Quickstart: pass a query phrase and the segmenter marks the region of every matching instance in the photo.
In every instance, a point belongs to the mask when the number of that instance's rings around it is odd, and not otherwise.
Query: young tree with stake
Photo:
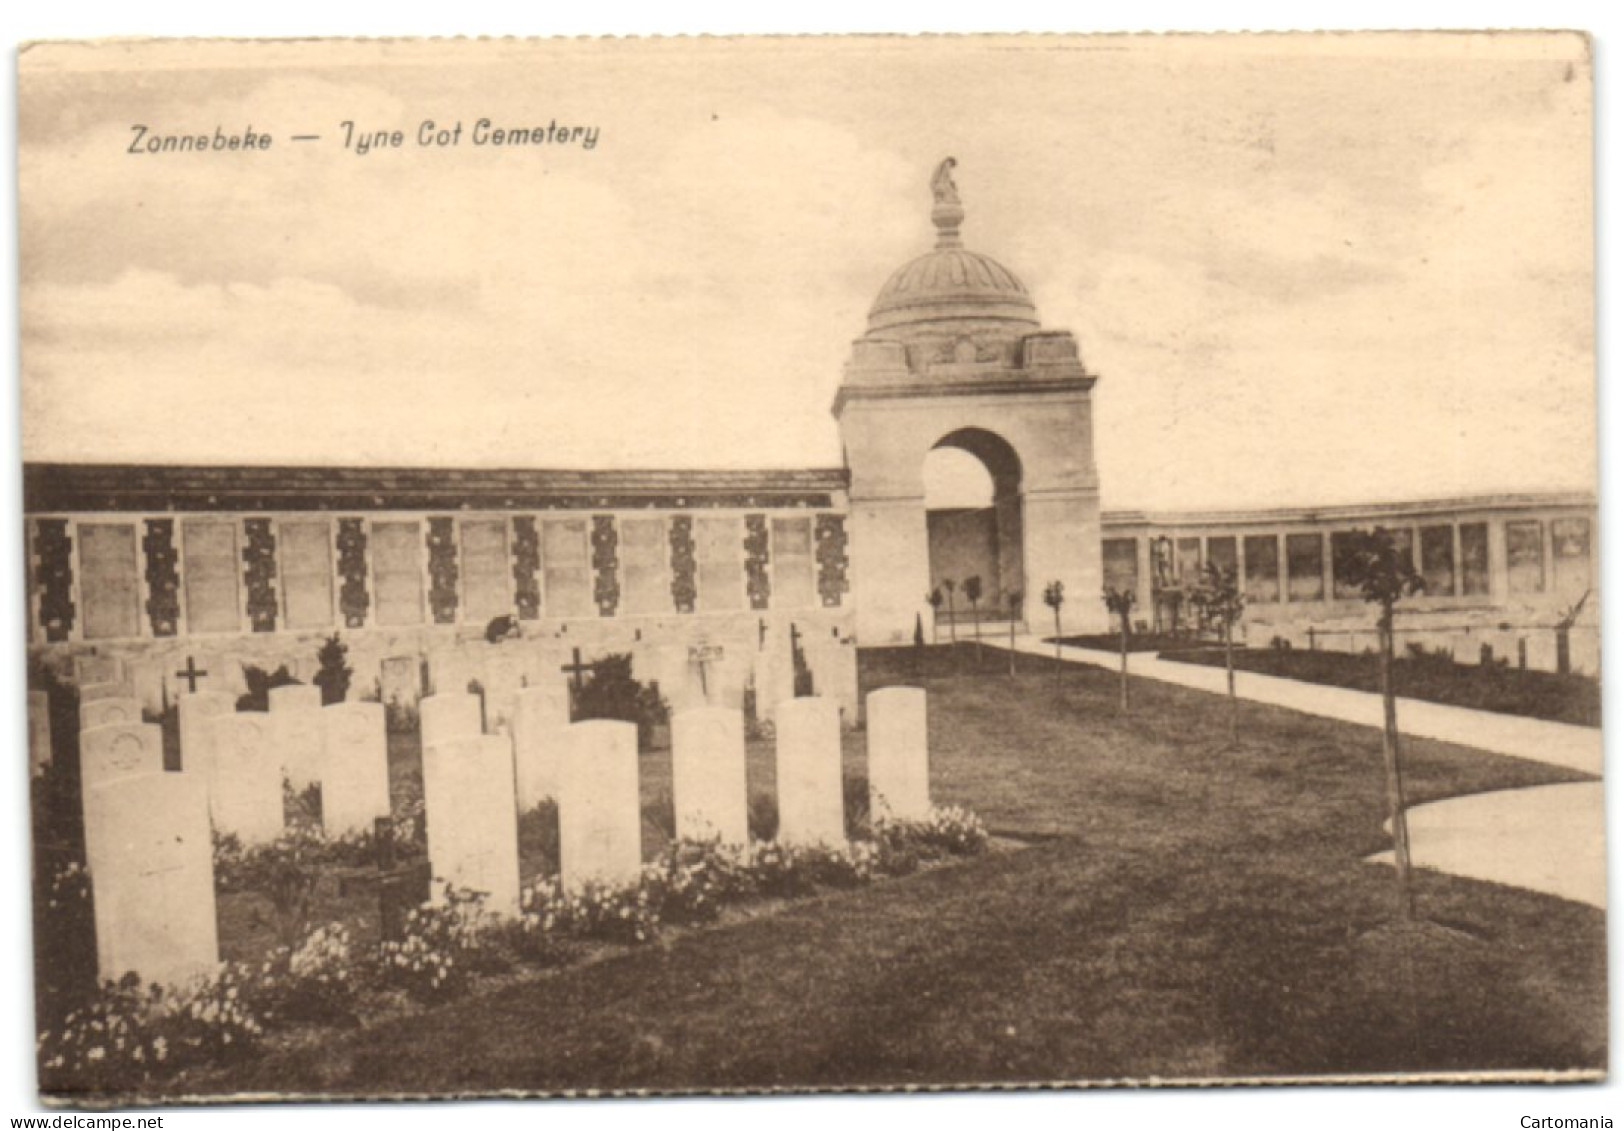
[[[1120,686],[1119,709],[1124,714],[1129,711],[1128,642],[1130,630],[1130,616],[1136,600],[1133,590],[1127,587],[1119,591],[1106,587],[1103,591],[1103,598],[1109,614],[1117,618],[1119,625],[1120,649]]]
[[[928,602],[933,610],[933,619],[931,629],[931,643],[935,646],[939,641],[939,617],[944,598],[940,586],[932,589],[927,598]]]
[[[1007,596],[1009,615],[1009,674],[1012,679],[1016,676],[1016,625],[1019,618],[1024,594],[1019,590],[1010,592]]]
[[[1061,666],[1061,638],[1062,634],[1061,623],[1061,611],[1064,601],[1064,587],[1062,581],[1056,580],[1049,583],[1044,590],[1044,603],[1053,610],[1055,621],[1055,638],[1056,682],[1059,683]]]
[[[1378,606],[1379,682],[1384,711],[1383,750],[1387,798],[1394,845],[1395,867],[1402,913],[1406,921],[1414,919],[1414,903],[1410,880],[1411,863],[1393,679],[1395,605],[1402,599],[1423,591],[1424,583],[1414,567],[1408,547],[1400,548],[1392,534],[1379,526],[1371,531],[1355,531],[1343,538],[1334,563],[1335,577],[1345,584],[1356,586],[1367,603]]]
[[[1246,605],[1235,570],[1220,567],[1210,560],[1204,567],[1200,586],[1191,594],[1191,603],[1199,612],[1203,624],[1219,626],[1224,647],[1227,688],[1230,707],[1228,725],[1230,747],[1238,746],[1238,721],[1239,713],[1234,662],[1234,630]]]
[[[954,601],[954,597],[958,584],[952,579],[943,579],[942,588],[946,593],[950,632],[950,643],[956,645],[956,613]]]
[[[972,626],[975,644],[976,664],[979,669],[983,657],[979,627],[979,601],[982,595],[982,583],[979,575],[973,575],[964,581],[964,593],[966,598],[972,606]]]

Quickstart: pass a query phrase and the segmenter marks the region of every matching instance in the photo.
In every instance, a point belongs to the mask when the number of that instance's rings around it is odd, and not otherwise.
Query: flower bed
[[[344,923],[307,923],[311,894],[324,870],[353,864],[371,852],[366,837],[327,840],[307,829],[295,829],[270,845],[245,850],[230,837],[216,843],[217,881],[223,890],[257,891],[275,908],[279,936],[288,938],[258,961],[224,963],[214,974],[181,988],[141,987],[133,977],[104,985],[37,1040],[46,1091],[118,1094],[170,1078],[186,1068],[215,1065],[253,1054],[268,1035],[291,1027],[362,1023],[368,1015],[441,1003],[477,989],[480,979],[522,967],[553,968],[583,954],[582,944],[613,947],[646,945],[667,929],[711,924],[731,904],[853,888],[929,864],[984,852],[989,838],[978,817],[960,808],[940,808],[921,821],[875,821],[867,837],[835,845],[792,846],[769,840],[738,849],[713,842],[674,841],[629,884],[588,884],[566,890],[554,876],[539,877],[524,887],[517,919],[489,914],[479,894],[451,891],[443,902],[421,906],[407,915],[399,938],[362,943]]]

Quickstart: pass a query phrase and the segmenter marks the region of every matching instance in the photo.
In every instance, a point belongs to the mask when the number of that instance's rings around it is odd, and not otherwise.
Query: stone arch
[[[956,600],[953,617],[962,624],[978,614],[983,621],[1022,619],[1026,586],[1024,577],[1023,466],[1017,450],[1003,435],[982,426],[958,427],[940,436],[925,455],[928,463],[931,452],[952,448],[975,458],[986,471],[993,487],[989,506],[927,508],[925,516],[931,588],[941,586],[949,577],[961,587],[967,577],[979,576],[984,594],[976,610]],[[1012,594],[1021,594],[1024,600],[1011,609]],[[938,613],[939,620],[949,615],[946,605]]]

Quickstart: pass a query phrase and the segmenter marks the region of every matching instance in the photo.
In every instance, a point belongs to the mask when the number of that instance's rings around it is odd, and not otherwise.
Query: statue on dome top
[[[936,204],[961,204],[956,187],[951,175],[952,171],[956,166],[955,158],[948,156],[940,163],[931,179],[931,187]]]

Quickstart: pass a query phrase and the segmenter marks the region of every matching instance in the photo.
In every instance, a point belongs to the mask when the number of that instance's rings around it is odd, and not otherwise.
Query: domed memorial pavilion
[[[1094,598],[1101,588],[1099,479],[1095,468],[1090,397],[1096,378],[1085,370],[1072,333],[1041,328],[1033,301],[1018,276],[990,257],[964,248],[959,230],[966,216],[952,177],[955,161],[948,157],[932,177],[935,248],[898,269],[886,282],[869,313],[867,333],[855,342],[835,404],[849,475],[854,572],[864,580],[857,597],[857,627],[864,642],[906,640],[919,617],[932,614],[924,596],[945,581],[979,577],[988,610],[1030,620],[1044,585],[1059,580],[1073,597],[1072,617],[1080,627],[1101,621]],[[981,461],[992,483],[991,506],[961,512],[926,512],[925,464],[930,451],[956,447]]]

